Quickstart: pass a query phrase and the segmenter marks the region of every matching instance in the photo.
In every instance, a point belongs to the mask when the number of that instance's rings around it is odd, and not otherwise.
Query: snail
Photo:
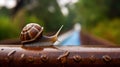
[[[57,33],[51,36],[47,36],[43,35],[43,32],[44,28],[38,24],[36,23],[30,23],[26,25],[21,32],[20,37],[21,42],[23,45],[24,46],[50,46],[54,44],[58,39],[56,38],[58,38],[58,34],[59,34],[63,26],[63,24],[58,31],[57,32]]]

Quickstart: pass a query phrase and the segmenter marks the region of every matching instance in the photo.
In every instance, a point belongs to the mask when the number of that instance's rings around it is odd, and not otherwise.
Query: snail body
[[[24,46],[28,45],[29,46],[49,46],[53,45],[53,42],[54,44],[57,40],[58,35],[60,32],[63,26],[64,25],[62,25],[55,35],[51,36],[47,36],[43,35],[43,32],[44,28],[38,24],[36,23],[30,23],[26,25],[21,32],[20,37],[21,42]]]

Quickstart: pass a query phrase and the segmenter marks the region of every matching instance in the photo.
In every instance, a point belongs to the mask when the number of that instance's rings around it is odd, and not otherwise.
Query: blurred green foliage
[[[109,20],[100,21],[98,25],[92,28],[94,29],[91,29],[91,32],[94,34],[109,40],[119,45],[120,43],[120,34],[119,36],[120,32],[119,29],[120,31],[120,25],[119,27],[120,23],[120,19],[116,18],[117,19]]]
[[[18,26],[14,23],[13,23],[11,18],[11,14],[10,10],[7,9],[3,7],[0,11],[0,41],[1,39],[12,38],[17,38],[19,36],[20,30]]]
[[[10,38],[17,37],[18,37],[19,30],[17,26],[10,22],[11,21],[9,17],[3,16],[1,17],[0,18],[0,39]]]
[[[80,22],[82,25],[83,29],[88,31],[88,32],[98,36],[101,37],[102,37],[108,40],[117,44],[120,44],[120,34],[119,36],[120,32],[120,25],[119,27],[120,23],[120,0],[80,0],[76,5],[75,11],[77,15],[77,18],[74,20],[79,21],[80,21]]]

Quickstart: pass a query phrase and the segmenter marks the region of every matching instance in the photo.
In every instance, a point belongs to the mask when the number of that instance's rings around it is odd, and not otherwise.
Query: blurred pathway
[[[77,46],[81,44],[81,42],[80,42],[80,30],[81,30],[81,25],[78,23],[75,24],[73,29],[59,36],[58,39],[59,41],[56,42],[55,45],[62,45],[62,46],[74,45],[74,46]],[[60,41],[60,42],[59,42]]]

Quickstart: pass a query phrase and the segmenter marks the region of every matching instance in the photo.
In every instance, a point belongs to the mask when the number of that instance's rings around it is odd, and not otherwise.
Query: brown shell
[[[38,24],[34,23],[30,23],[26,25],[21,32],[20,37],[22,43],[30,42],[35,40],[40,36],[41,36],[43,31],[43,27],[42,27]]]

